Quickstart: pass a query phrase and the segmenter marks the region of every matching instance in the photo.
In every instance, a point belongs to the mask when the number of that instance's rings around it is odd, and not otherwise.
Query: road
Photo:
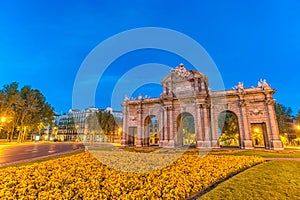
[[[36,143],[23,144],[15,145],[1,145],[1,142],[0,145],[0,166],[5,166],[7,165],[19,163],[27,161],[35,160],[41,158],[52,156],[80,149],[84,146],[80,143],[55,143],[51,142],[47,143],[42,142],[38,142]]]

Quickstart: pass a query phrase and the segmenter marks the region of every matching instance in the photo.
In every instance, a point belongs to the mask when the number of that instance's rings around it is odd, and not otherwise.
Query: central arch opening
[[[145,120],[145,134],[143,142],[144,147],[145,146],[158,146],[159,144],[159,132],[158,117],[154,115],[149,115],[151,116],[147,116]]]
[[[196,144],[196,139],[195,128],[194,117],[189,113],[185,112],[183,113],[182,113],[178,116],[177,121],[178,128],[177,132],[180,137],[178,142],[180,146],[195,146]]]
[[[225,111],[221,112],[218,118],[218,122],[219,134],[220,135],[219,139],[220,147],[240,147],[240,141],[239,132],[238,119],[235,113],[231,112],[233,111]]]

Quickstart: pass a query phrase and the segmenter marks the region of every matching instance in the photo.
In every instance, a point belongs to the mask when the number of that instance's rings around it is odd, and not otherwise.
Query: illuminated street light
[[[1,119],[1,123],[5,123],[7,120],[8,119],[4,116],[2,116]]]
[[[299,130],[300,130],[300,125],[296,125],[296,129]]]

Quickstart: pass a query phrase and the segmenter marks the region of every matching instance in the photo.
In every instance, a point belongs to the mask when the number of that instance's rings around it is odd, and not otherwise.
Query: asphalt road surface
[[[28,161],[59,154],[61,154],[76,150],[82,149],[83,145],[80,143],[55,143],[51,142],[47,143],[42,143],[36,142],[38,143],[34,143],[15,145],[1,145],[1,142],[0,145],[0,166],[23,162],[24,161]]]

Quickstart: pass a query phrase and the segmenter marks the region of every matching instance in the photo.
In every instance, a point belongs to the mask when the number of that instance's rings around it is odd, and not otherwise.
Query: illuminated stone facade
[[[123,126],[122,145],[127,146],[135,146],[139,147],[143,146],[156,145],[167,148],[173,148],[185,146],[184,130],[180,129],[183,117],[188,115],[193,117],[194,121],[194,128],[195,140],[193,144],[198,148],[216,148],[220,147],[219,137],[221,133],[218,124],[218,118],[222,112],[232,112],[236,117],[238,122],[239,142],[240,148],[247,149],[252,149],[257,145],[254,137],[255,131],[261,131],[263,139],[263,147],[269,149],[282,149],[283,147],[279,137],[278,127],[274,107],[274,101],[272,96],[276,91],[270,87],[265,80],[259,82],[257,87],[249,88],[244,88],[241,82],[231,90],[213,92],[209,90],[207,77],[199,71],[193,70],[187,71],[181,63],[180,67],[171,70],[171,73],[162,80],[163,92],[159,98],[143,98],[141,95],[136,99],[129,100],[126,96],[123,103]]]

